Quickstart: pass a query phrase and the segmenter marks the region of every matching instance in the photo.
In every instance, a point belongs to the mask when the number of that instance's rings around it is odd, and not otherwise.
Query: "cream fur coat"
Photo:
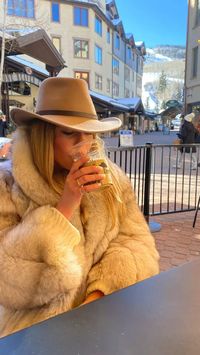
[[[127,208],[125,216],[121,225],[117,215],[114,229],[110,230],[111,219],[104,202],[101,192],[85,194],[82,200],[82,204],[87,213],[87,221],[83,228],[80,217],[80,213],[78,209],[70,222],[55,208],[58,198],[39,174],[33,164],[27,137],[24,130],[20,129],[16,134],[13,145],[12,174],[10,168],[2,166],[0,172],[0,303],[0,337],[70,309],[80,304],[88,294],[95,290],[100,290],[106,295],[124,287],[128,286],[158,273],[158,256],[153,239],[146,223],[136,203],[128,178],[116,167],[123,190],[123,198]]]

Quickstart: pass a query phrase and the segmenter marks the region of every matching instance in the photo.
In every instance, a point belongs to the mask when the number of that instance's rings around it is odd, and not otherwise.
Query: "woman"
[[[60,78],[49,78],[44,81],[39,90],[36,113],[32,113],[19,109],[12,110],[12,118],[18,127],[14,137],[12,151],[12,169],[2,169],[0,177],[0,192],[1,196],[0,219],[0,299],[1,309],[0,314],[1,336],[7,334],[108,294],[158,273],[158,256],[152,236],[137,205],[129,182],[120,169],[110,162],[110,168],[112,173],[113,185],[105,190],[99,190],[101,180],[105,178],[102,167],[84,166],[88,159],[85,155],[76,161],[72,161],[71,152],[74,145],[84,140],[92,140],[96,133],[118,129],[121,121],[115,117],[98,121],[86,84],[83,80]]]

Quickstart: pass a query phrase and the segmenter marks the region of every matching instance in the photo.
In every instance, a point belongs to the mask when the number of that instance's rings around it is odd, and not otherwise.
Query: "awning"
[[[155,120],[158,115],[159,114],[148,111],[145,110],[144,114],[145,116],[146,117],[151,120]]]
[[[42,81],[49,76],[49,74],[47,70],[32,62],[24,59],[21,55],[18,55],[14,56],[10,56],[5,58],[5,64],[6,62],[8,68],[7,73],[3,73],[3,81],[8,83],[10,82],[21,81],[30,83],[39,86],[41,82]]]
[[[116,99],[91,91],[90,90],[90,94],[95,106],[98,113],[105,113],[109,111],[113,114],[126,113],[142,115],[144,115],[144,109],[141,98],[137,97],[129,98]]]
[[[27,34],[16,37],[9,35],[6,41],[6,57],[19,54],[25,54],[40,61],[44,63],[51,68],[54,68],[58,72],[65,67],[65,62],[63,58],[53,44],[50,38],[44,30],[41,29],[34,31]],[[2,42],[2,36],[0,33],[0,42]]]
[[[172,119],[176,117],[178,113],[179,114],[182,113],[183,109],[183,107],[179,106],[175,107],[169,107],[165,110],[160,113],[161,117],[167,117],[172,118]]]
[[[58,51],[53,44],[51,40],[44,30],[41,29],[36,31],[16,38],[16,42],[18,46],[19,51],[24,54],[26,54],[42,62],[43,62],[52,67],[62,67],[63,69],[65,61],[64,60]]]

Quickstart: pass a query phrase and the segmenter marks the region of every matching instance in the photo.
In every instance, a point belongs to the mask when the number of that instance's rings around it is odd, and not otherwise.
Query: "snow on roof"
[[[15,39],[16,37],[17,36],[21,36],[31,33],[35,32],[41,28],[37,27],[30,27],[16,28],[12,27],[14,28],[10,28],[6,29],[6,33],[11,34],[13,37],[13,34]]]
[[[101,2],[102,1],[96,0],[76,0],[83,3],[88,3],[93,5],[97,5],[102,11],[104,8]]]
[[[121,19],[113,19],[112,22],[115,26],[121,23]]]
[[[11,39],[11,40],[15,38],[16,37],[14,37],[8,33],[6,31],[4,34],[5,35],[5,39]],[[1,39],[3,37],[3,32],[1,29],[0,31],[0,35]]]
[[[25,66],[29,67],[36,71],[48,76],[49,76],[49,74],[47,70],[32,62],[25,59],[20,56],[22,55],[12,55],[14,56],[9,56],[9,60],[10,59]]]
[[[139,97],[134,97],[130,98],[122,98],[117,100],[120,104],[128,106],[130,108],[136,108],[138,107],[141,102],[142,104],[141,98]]]
[[[142,41],[137,41],[135,42],[136,46],[140,46],[144,45],[144,42]]]
[[[95,92],[90,90],[90,92],[89,90],[91,96],[97,98],[114,106],[119,107],[123,109],[124,108],[126,110],[129,108],[125,105],[124,105],[116,100],[112,98]]]
[[[134,36],[133,35],[132,33],[131,33],[126,33],[126,38],[129,39]]]

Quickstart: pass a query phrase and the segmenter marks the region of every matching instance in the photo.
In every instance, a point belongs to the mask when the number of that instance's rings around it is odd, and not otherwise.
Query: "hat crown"
[[[39,89],[37,101],[36,106],[36,112],[47,111],[57,111],[80,112],[88,114],[96,115],[96,111],[89,93],[88,89],[87,84],[84,80],[80,79],[68,78],[59,78],[49,78],[43,81]]]

